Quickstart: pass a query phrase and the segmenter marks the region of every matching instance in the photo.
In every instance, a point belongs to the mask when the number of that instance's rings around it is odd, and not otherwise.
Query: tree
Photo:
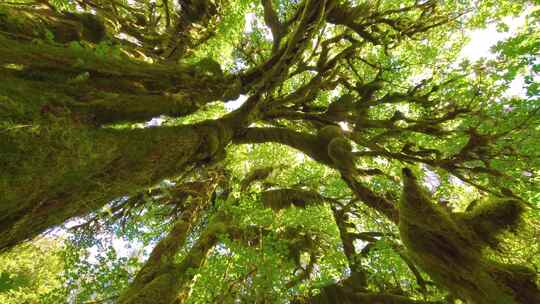
[[[7,250],[62,224],[82,220],[73,243],[83,249],[93,244],[91,234],[108,231],[131,240],[154,240],[155,246],[127,287],[113,296],[118,303],[265,302],[294,301],[301,303],[426,303],[457,299],[475,303],[531,303],[540,301],[533,246],[510,257],[503,249],[514,244],[532,244],[538,218],[539,122],[538,107],[538,31],[538,7],[524,1],[372,1],[170,0],[125,2],[116,0],[34,1],[20,0],[0,5],[0,142],[0,230],[0,249]],[[458,57],[464,31],[495,23],[504,30],[504,16],[521,15],[531,21],[514,37],[497,45],[498,58],[471,63]],[[504,95],[512,81],[525,74],[526,96]],[[216,295],[207,290],[213,279],[220,281]],[[222,107],[242,101],[246,101],[230,112]],[[428,192],[421,179],[436,185]],[[386,251],[380,266],[376,256]],[[155,119],[166,122],[153,127]]]

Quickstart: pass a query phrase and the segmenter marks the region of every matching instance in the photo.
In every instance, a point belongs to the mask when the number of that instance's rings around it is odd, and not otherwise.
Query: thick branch
[[[272,4],[272,0],[261,0],[263,6],[264,12],[264,19],[266,24],[270,29],[272,33],[273,39],[273,49],[272,53],[275,53],[279,47],[280,42],[282,38],[285,33],[285,29],[279,19],[274,9]]]
[[[322,147],[318,137],[314,135],[297,132],[284,128],[246,128],[232,141],[235,143],[262,143],[271,142],[283,144],[294,148],[306,154],[316,161],[329,166],[334,167],[334,163],[330,158],[327,153],[326,147]],[[344,177],[344,179],[355,194],[360,199],[367,205],[379,211],[392,221],[397,223],[398,215],[393,203],[378,195],[368,188],[351,178]]]
[[[410,304],[443,304],[447,302],[438,301],[438,302],[415,300],[402,296],[386,293],[381,293],[359,292],[354,290],[354,286],[349,286],[347,281],[348,279],[343,282],[327,286],[321,289],[321,293],[304,301],[292,302],[295,303],[305,303],[309,304],[330,303],[340,303],[344,304],[367,303]]]
[[[156,184],[166,178],[181,174],[190,166],[208,162],[224,153],[224,148],[231,140],[235,130],[250,123],[256,110],[258,98],[255,96],[237,110],[218,120],[210,120],[188,126],[139,129],[88,129],[66,125],[61,129],[62,135],[49,134],[50,130],[39,130],[28,133],[23,131],[0,132],[2,142],[10,149],[0,149],[0,160],[7,161],[7,169],[0,172],[1,193],[5,193],[0,211],[0,249],[7,248],[34,236],[75,216],[83,216],[98,209],[108,202],[125,195],[129,195]],[[35,149],[36,145],[48,149]],[[65,137],[74,142],[64,142]]]
[[[240,91],[240,83],[232,78],[224,76],[201,63],[190,66],[176,66],[152,64],[127,59],[107,58],[85,50],[75,50],[58,46],[23,43],[0,35],[0,64],[20,64],[24,69],[20,71],[7,71],[1,75],[18,84],[14,89],[35,90],[46,87],[49,92],[53,91],[57,94],[46,95],[36,101],[42,102],[42,107],[51,104],[61,107],[68,107],[79,120],[99,124],[121,122],[132,122],[145,121],[160,115],[180,116],[193,113],[203,105],[216,100],[228,100],[236,98]],[[57,98],[63,94],[66,98]]]

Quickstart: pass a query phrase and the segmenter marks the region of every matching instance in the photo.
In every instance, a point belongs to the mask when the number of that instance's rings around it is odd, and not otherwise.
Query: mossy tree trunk
[[[241,83],[232,76],[224,76],[221,72],[204,65],[168,65],[150,64],[104,53],[99,54],[83,48],[75,48],[52,45],[42,45],[10,38],[0,35],[0,58],[2,83],[0,93],[8,102],[6,106],[0,110],[0,117],[6,120],[17,121],[29,121],[46,112],[55,115],[68,111],[71,118],[77,122],[93,125],[100,125],[109,123],[146,121],[159,115],[182,116],[193,113],[203,105],[216,100],[228,100],[236,98],[240,94]]]
[[[454,294],[470,303],[519,304],[536,303],[540,302],[540,288],[536,285],[536,272],[524,266],[499,263],[485,256],[484,247],[491,246],[494,242],[485,242],[493,239],[504,230],[516,227],[523,212],[522,202],[513,199],[503,200],[495,205],[478,212],[472,216],[467,216],[468,222],[460,221],[458,217],[448,212],[431,202],[425,190],[421,188],[417,179],[409,168],[404,168],[403,173],[404,185],[402,198],[399,204],[400,217],[399,228],[402,241],[407,248],[412,259],[438,284],[445,287]],[[491,236],[481,235],[472,227],[482,221],[489,224],[491,231],[482,231],[483,235],[491,232]]]
[[[221,153],[230,140],[235,129],[245,123],[253,107],[243,108],[219,120],[177,127],[138,129],[125,128],[121,129],[103,128],[104,124],[128,122],[143,122],[160,115],[181,116],[193,113],[205,104],[217,100],[229,100],[238,96],[242,84],[233,77],[223,75],[220,69],[203,64],[186,65],[178,64],[150,64],[107,51],[101,53],[76,45],[68,46],[52,43],[37,43],[31,40],[46,35],[47,31],[62,30],[64,26],[74,31],[84,31],[85,23],[65,15],[50,12],[43,14],[39,11],[17,11],[3,8],[0,12],[0,27],[11,34],[0,34],[0,124],[0,231],[0,249],[5,249],[75,217],[99,210],[106,203],[134,193],[157,183],[165,178],[176,176],[188,168],[208,162]],[[88,40],[80,33],[69,39],[63,42]]]
[[[9,247],[63,222],[70,218],[84,215],[99,208],[109,201],[137,191],[143,187],[157,183],[164,178],[172,176],[185,169],[188,164],[209,156],[209,145],[202,140],[202,134],[194,127],[144,129],[140,130],[91,130],[84,128],[68,128],[60,125],[55,128],[23,128],[4,132],[1,136],[3,144],[0,161],[5,169],[1,177],[2,200],[0,222],[0,229],[4,232],[0,238],[0,248]]]
[[[180,174],[191,165],[200,165],[211,161],[216,156],[223,155],[225,146],[229,143],[235,130],[246,123],[257,98],[252,98],[245,106],[220,119],[186,126],[138,129],[94,129],[61,125],[66,121],[60,120],[58,125],[32,126],[5,130],[0,136],[3,143],[0,153],[0,162],[4,169],[0,181],[2,196],[0,228],[4,232],[0,238],[0,248],[6,248],[77,216],[82,216],[101,207],[112,200],[129,195],[153,185],[166,178]]]
[[[272,90],[281,85],[287,77],[302,72],[301,67],[290,75],[288,69],[302,61],[303,54],[324,22],[347,27],[371,45],[387,46],[393,39],[387,32],[373,31],[360,22],[359,11],[376,14],[367,7],[353,8],[335,1],[305,0],[293,20],[296,25],[287,35],[285,27],[273,13],[272,3],[263,0],[266,21],[274,34],[274,43],[270,58],[238,75],[224,75],[218,65],[196,64],[161,64],[175,61],[206,38],[206,26],[213,27],[220,7],[212,1],[178,1],[183,19],[167,23],[166,39],[151,42],[142,34],[138,40],[153,46],[165,46],[164,55],[151,56],[153,64],[133,60],[109,47],[84,48],[86,43],[97,45],[108,35],[106,26],[95,15],[26,9],[18,11],[0,7],[0,182],[0,251],[67,221],[97,211],[107,203],[130,196],[167,178],[180,175],[187,170],[219,159],[228,144],[277,142],[298,149],[318,162],[338,170],[356,197],[402,228],[401,235],[414,260],[441,285],[463,298],[478,303],[525,303],[540,302],[532,273],[511,265],[501,265],[483,258],[480,252],[469,250],[470,243],[460,238],[460,232],[444,215],[428,225],[422,225],[423,218],[370,189],[351,176],[355,170],[352,158],[348,167],[341,166],[329,152],[329,145],[318,136],[282,128],[245,128],[253,122],[281,119],[310,121],[316,130],[321,126],[345,121],[355,126],[345,141],[353,141],[363,128],[384,128],[400,134],[406,130],[437,136],[443,132],[433,126],[456,117],[460,112],[455,109],[438,119],[419,120],[406,129],[393,125],[398,120],[407,119],[397,111],[389,120],[372,120],[360,113],[343,118],[339,111],[332,113],[330,105],[326,111],[315,114],[288,105],[306,106],[323,90],[337,87],[328,81],[338,61],[353,56],[356,44],[328,60],[329,45],[323,44],[316,67],[308,67],[318,75],[296,91],[279,100],[265,100],[264,118],[258,120],[258,101],[261,96],[272,98]],[[201,234],[192,249],[179,261],[174,260],[193,224],[186,217],[178,220],[169,235],[162,239],[133,283],[120,297],[120,304],[181,302],[181,292],[194,275],[188,269],[199,267],[217,240],[217,234],[234,231],[223,214],[218,214]],[[309,303],[339,302],[346,303],[423,303],[395,295],[368,292],[356,264],[353,240],[347,233],[345,214],[335,213],[342,241],[353,275],[343,282],[323,288],[321,295],[309,299]],[[203,105],[216,100],[227,101],[238,97],[241,92],[253,95],[243,107],[222,118],[184,126],[140,129],[112,128],[108,124],[143,122],[160,115],[182,116],[194,113]],[[395,23],[391,26],[397,37],[412,37],[448,21],[430,8],[431,1],[416,24]],[[453,172],[472,150],[468,145],[453,159],[419,158],[404,148],[399,154],[386,151],[383,155],[396,160],[422,163]],[[376,80],[354,88],[363,100],[363,110],[376,105],[370,85],[376,84]],[[138,34],[129,25],[117,19],[124,33]],[[374,156],[378,152],[370,146],[365,155]],[[400,95],[402,99],[415,96]]]
[[[82,216],[96,210],[108,202],[150,186],[168,177],[181,174],[188,166],[204,163],[221,154],[236,132],[256,119],[258,101],[262,93],[276,86],[286,74],[320,24],[324,16],[326,2],[308,1],[298,27],[279,53],[262,65],[270,68],[248,82],[242,82],[236,77],[228,77],[206,65],[189,66],[165,64],[149,64],[120,56],[98,55],[94,51],[51,44],[36,44],[23,38],[0,35],[0,61],[2,72],[14,84],[1,86],[0,97],[5,101],[0,117],[16,127],[9,127],[0,134],[4,143],[0,151],[0,161],[5,169],[0,177],[0,189],[3,194],[2,209],[6,211],[0,219],[0,227],[4,233],[0,239],[0,248],[7,248],[77,216]],[[178,115],[192,113],[194,107],[216,100],[227,100],[252,86],[256,90],[241,108],[219,119],[181,127],[137,130],[131,129],[114,130],[101,127],[107,123],[144,121],[159,114]]]
[[[201,206],[192,204],[190,210],[184,210],[181,216],[175,223],[168,235],[160,240],[139,272],[132,283],[121,294],[118,303],[129,304],[164,303],[162,304],[182,303],[182,292],[192,279],[196,272],[186,270],[199,268],[204,261],[207,254],[217,241],[217,235],[227,231],[227,221],[223,214],[219,214],[214,217],[191,249],[178,261],[177,254],[184,245],[193,225],[197,224],[199,212],[206,208],[203,207],[207,202]]]

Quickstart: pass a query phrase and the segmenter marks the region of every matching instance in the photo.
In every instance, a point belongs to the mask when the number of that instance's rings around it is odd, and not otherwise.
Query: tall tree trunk
[[[0,35],[0,57],[2,84],[0,88],[0,96],[11,101],[13,107],[0,108],[0,117],[14,121],[30,121],[47,107],[53,113],[68,109],[73,119],[86,124],[99,125],[109,123],[146,121],[160,115],[181,116],[193,113],[203,105],[216,100],[230,100],[236,98],[240,91],[240,81],[231,76],[224,76],[218,68],[204,63],[192,65],[163,65],[146,63],[108,54],[99,54],[87,49],[68,48],[56,45],[39,45],[10,38]]]
[[[5,131],[1,135],[0,161],[4,169],[0,177],[0,189],[2,200],[0,207],[0,248],[6,248],[35,235],[76,216],[82,216],[98,209],[108,202],[157,183],[164,178],[173,176],[184,170],[188,164],[211,157],[211,143],[205,142],[204,133],[196,126],[126,130],[71,128],[58,129],[31,126],[31,127]]]
[[[181,174],[190,165],[200,165],[224,153],[223,149],[230,141],[235,130],[250,121],[257,101],[257,97],[248,100],[243,107],[222,118],[185,126],[136,129],[91,128],[75,124],[68,119],[61,118],[48,120],[46,124],[28,124],[0,131],[0,164],[3,169],[0,175],[0,196],[2,200],[0,206],[0,248],[5,249],[77,216],[83,216],[98,209],[108,202],[131,194],[153,185],[166,178]]]
[[[201,234],[193,246],[179,263],[174,261],[175,256],[184,243],[188,231],[186,223],[186,219],[182,219],[177,222],[168,236],[162,239],[154,249],[149,259],[138,274],[134,281],[122,294],[118,301],[121,304],[171,304],[183,302],[181,291],[183,286],[190,282],[197,273],[188,269],[198,269],[205,260],[209,251],[216,243],[218,239],[218,235],[227,232],[229,228],[228,222],[231,220],[224,213],[218,213],[211,220],[208,226]]]

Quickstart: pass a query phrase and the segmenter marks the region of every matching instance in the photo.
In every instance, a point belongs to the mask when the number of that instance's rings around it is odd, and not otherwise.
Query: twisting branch
[[[260,0],[263,6],[264,12],[264,18],[266,25],[270,28],[273,38],[273,44],[272,53],[275,53],[279,47],[280,43],[282,39],[285,34],[285,28],[279,19],[274,9],[272,4],[272,0]]]
[[[235,143],[256,143],[273,142],[287,145],[301,151],[315,160],[326,165],[333,167],[335,166],[332,159],[328,155],[325,149],[320,147],[320,141],[317,136],[293,131],[285,128],[247,128],[237,134],[239,135],[232,141]],[[380,196],[367,187],[363,185],[354,179],[342,174],[344,179],[356,196],[368,206],[380,212],[392,221],[397,222],[398,215],[394,204],[387,199]]]

